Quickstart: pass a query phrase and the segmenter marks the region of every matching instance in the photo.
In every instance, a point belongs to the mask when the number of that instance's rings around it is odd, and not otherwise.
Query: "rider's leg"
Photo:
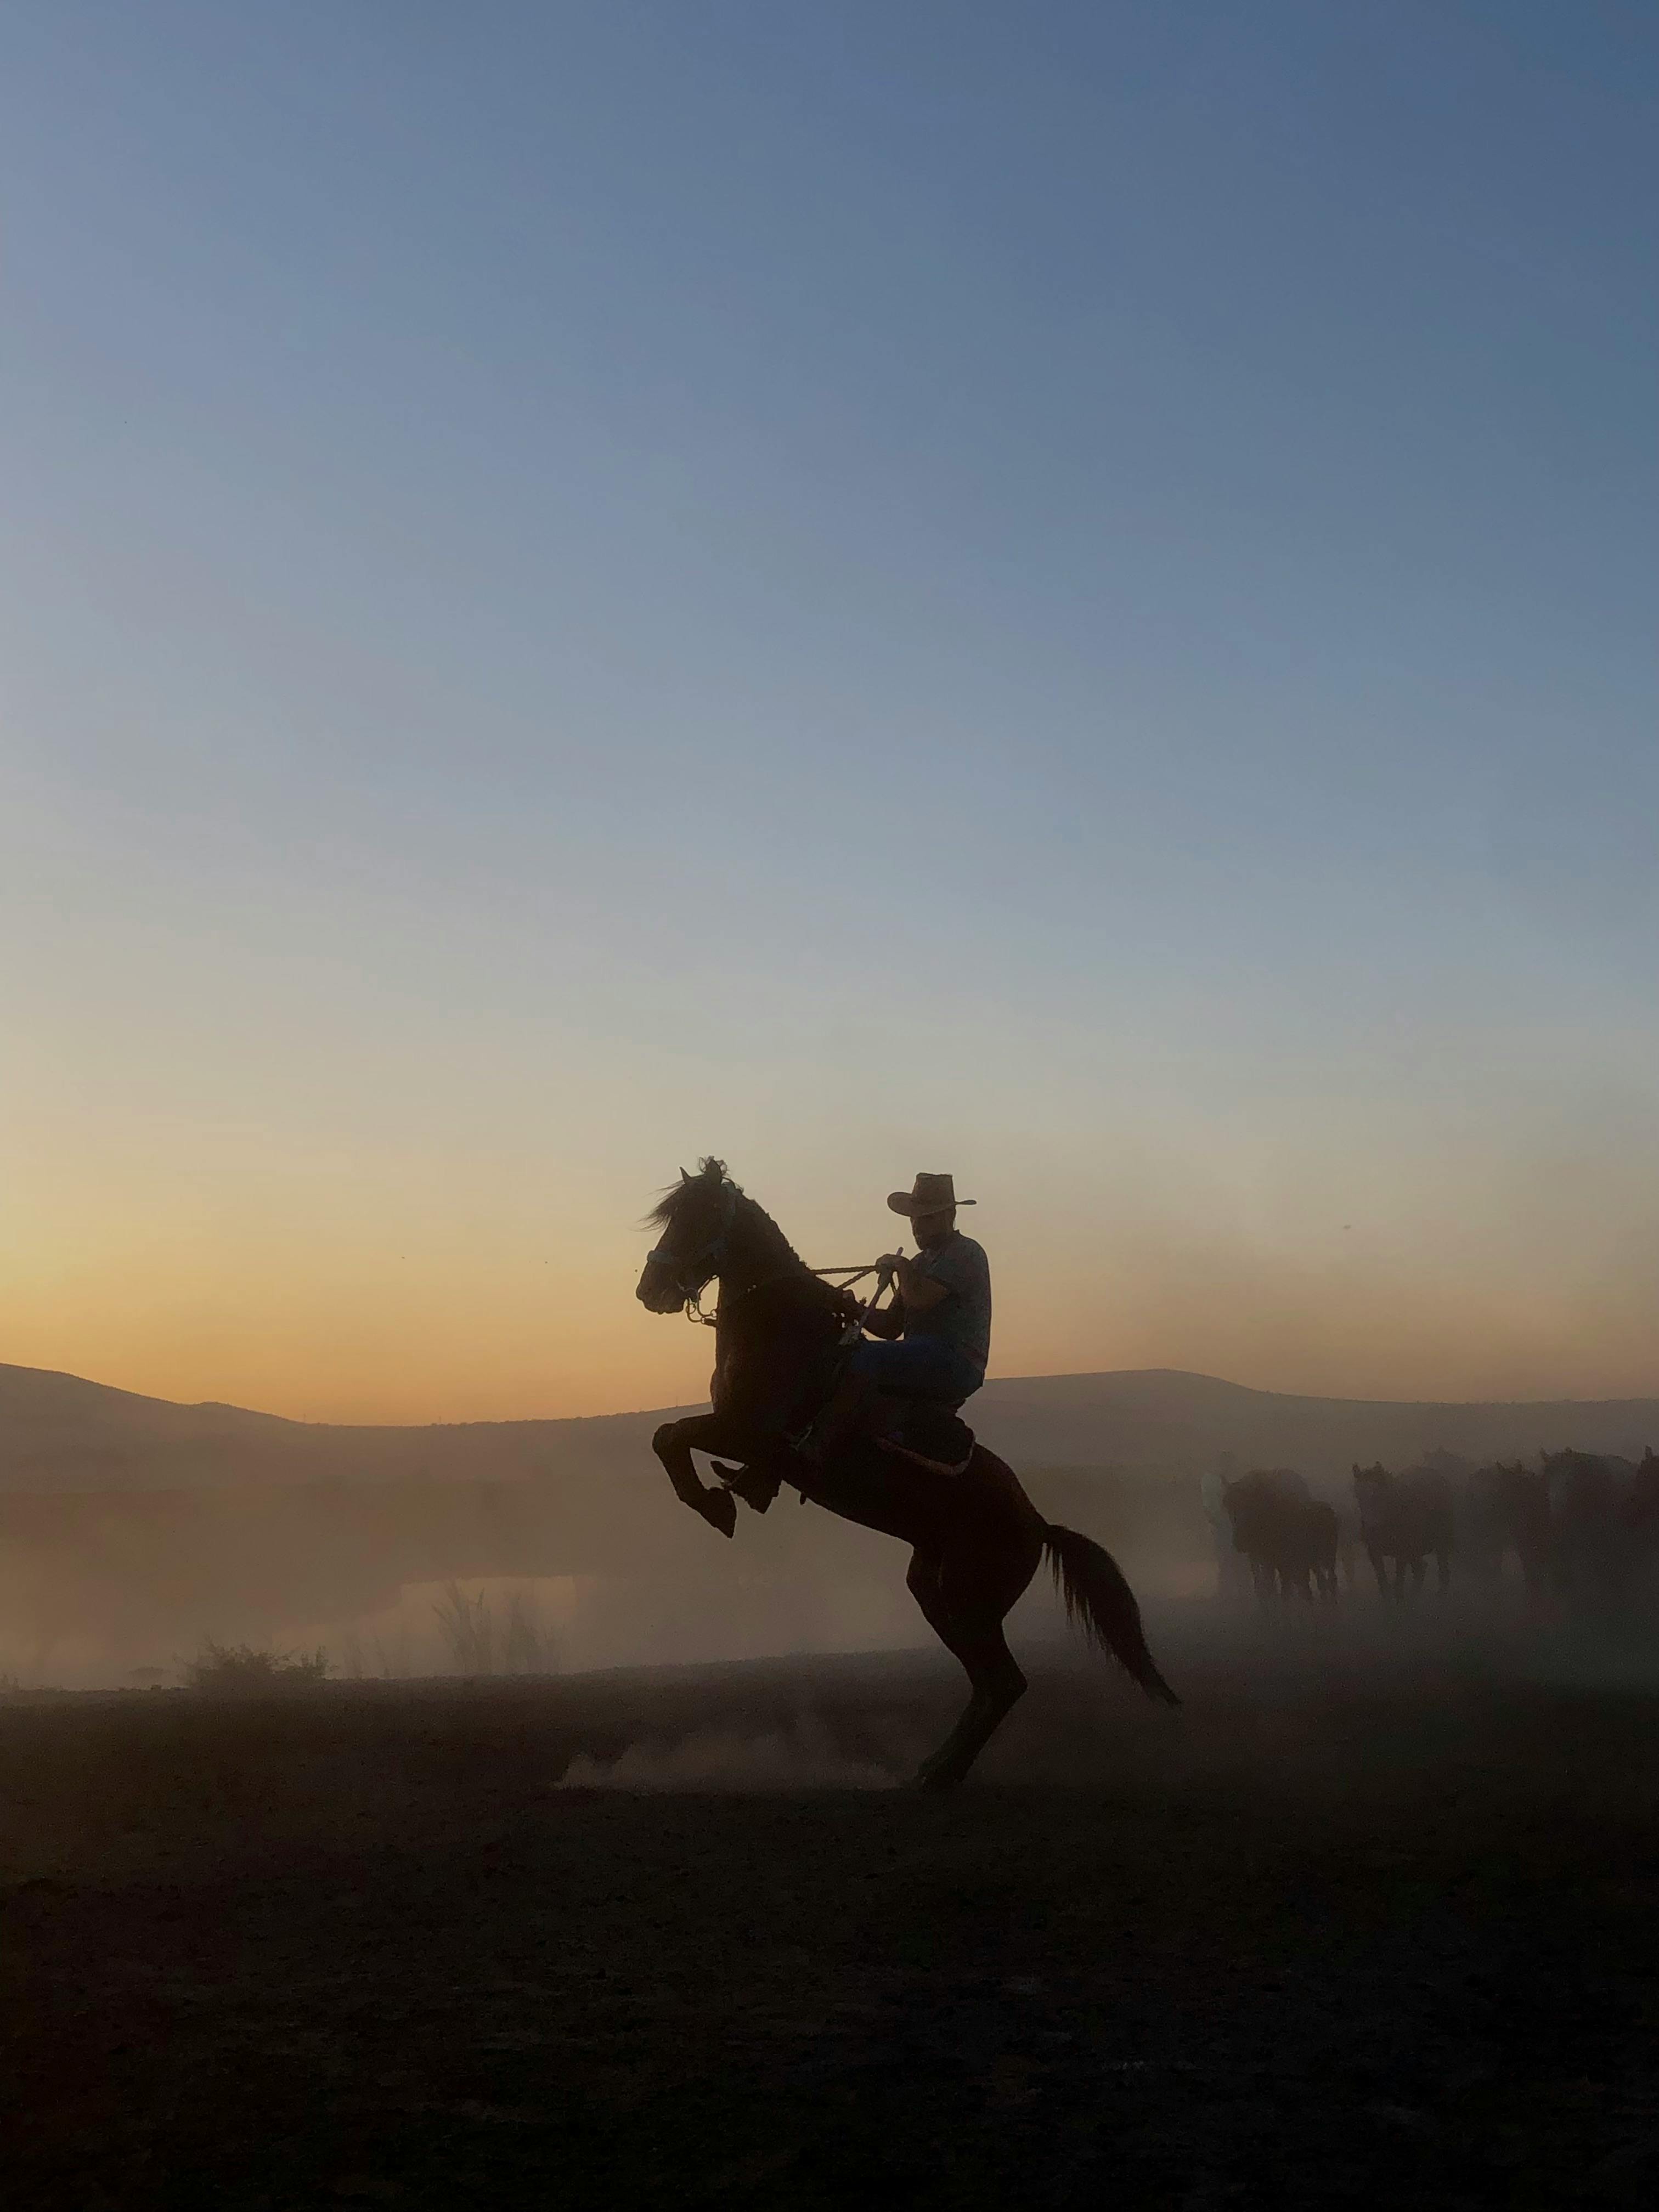
[[[981,1385],[982,1375],[945,1343],[928,1336],[912,1336],[896,1341],[862,1341],[853,1347],[844,1377],[803,1448],[803,1455],[821,1467],[866,1425],[873,1398],[883,1394],[918,1406],[926,1403],[951,1413]]]
[[[861,1340],[853,1346],[841,1382],[800,1450],[811,1464],[821,1466],[868,1425],[875,1398],[884,1394],[897,1397],[950,1396],[955,1392],[956,1373],[947,1348],[931,1339],[912,1338],[893,1341]]]
[[[953,1465],[962,1462],[973,1445],[973,1433],[962,1419],[962,1407],[983,1383],[982,1371],[957,1354],[948,1354],[927,1389],[911,1388],[900,1433],[901,1441],[924,1455]]]
[[[861,1344],[854,1347],[837,1387],[813,1423],[811,1430],[797,1448],[800,1456],[814,1467],[821,1467],[861,1429],[881,1386],[878,1379],[860,1359],[860,1353],[881,1347]]]

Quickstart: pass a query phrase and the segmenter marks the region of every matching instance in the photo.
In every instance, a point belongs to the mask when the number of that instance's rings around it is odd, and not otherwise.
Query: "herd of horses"
[[[1517,1462],[1477,1466],[1442,1452],[1405,1471],[1352,1465],[1351,1499],[1339,1506],[1313,1495],[1304,1476],[1289,1468],[1258,1469],[1221,1483],[1220,1499],[1231,1548],[1247,1562],[1257,1595],[1265,1603],[1294,1599],[1336,1601],[1342,1579],[1352,1585],[1358,1551],[1368,1558],[1382,1596],[1401,1604],[1424,1589],[1431,1562],[1442,1591],[1457,1577],[1489,1595],[1500,1588],[1512,1559],[1528,1602],[1619,1607],[1634,1600],[1659,1557],[1659,1456],[1648,1446],[1641,1462],[1571,1449],[1539,1453],[1536,1467]]]

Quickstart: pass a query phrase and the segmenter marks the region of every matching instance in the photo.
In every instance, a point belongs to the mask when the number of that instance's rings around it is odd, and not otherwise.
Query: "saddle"
[[[878,1449],[910,1460],[934,1473],[953,1476],[965,1473],[977,1448],[975,1433],[952,1407],[936,1401],[880,1394],[873,1402],[868,1424],[847,1443],[873,1443]],[[757,1512],[765,1512],[777,1495],[784,1478],[781,1472],[770,1466],[728,1467],[715,1461],[713,1470],[727,1488]]]
[[[957,1475],[965,1471],[975,1449],[975,1433],[952,1408],[937,1401],[911,1399],[888,1401],[901,1410],[896,1428],[876,1434],[874,1440],[880,1449],[905,1456],[936,1472]]]

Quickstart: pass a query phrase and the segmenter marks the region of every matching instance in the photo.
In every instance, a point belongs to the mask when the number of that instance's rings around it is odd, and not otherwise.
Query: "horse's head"
[[[671,1186],[647,1218],[662,1232],[645,1263],[636,1289],[637,1298],[652,1312],[664,1315],[681,1310],[720,1273],[730,1243],[739,1195],[721,1160],[710,1157],[702,1161],[696,1175],[682,1170],[679,1182]]]

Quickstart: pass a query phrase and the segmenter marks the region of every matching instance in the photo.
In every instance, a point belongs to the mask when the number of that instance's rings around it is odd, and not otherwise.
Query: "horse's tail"
[[[1181,1702],[1158,1669],[1145,1639],[1138,1603],[1117,1564],[1103,1547],[1079,1533],[1051,1523],[1044,1528],[1044,1548],[1069,1622],[1080,1626],[1088,1641],[1110,1652],[1149,1696],[1175,1706]]]

